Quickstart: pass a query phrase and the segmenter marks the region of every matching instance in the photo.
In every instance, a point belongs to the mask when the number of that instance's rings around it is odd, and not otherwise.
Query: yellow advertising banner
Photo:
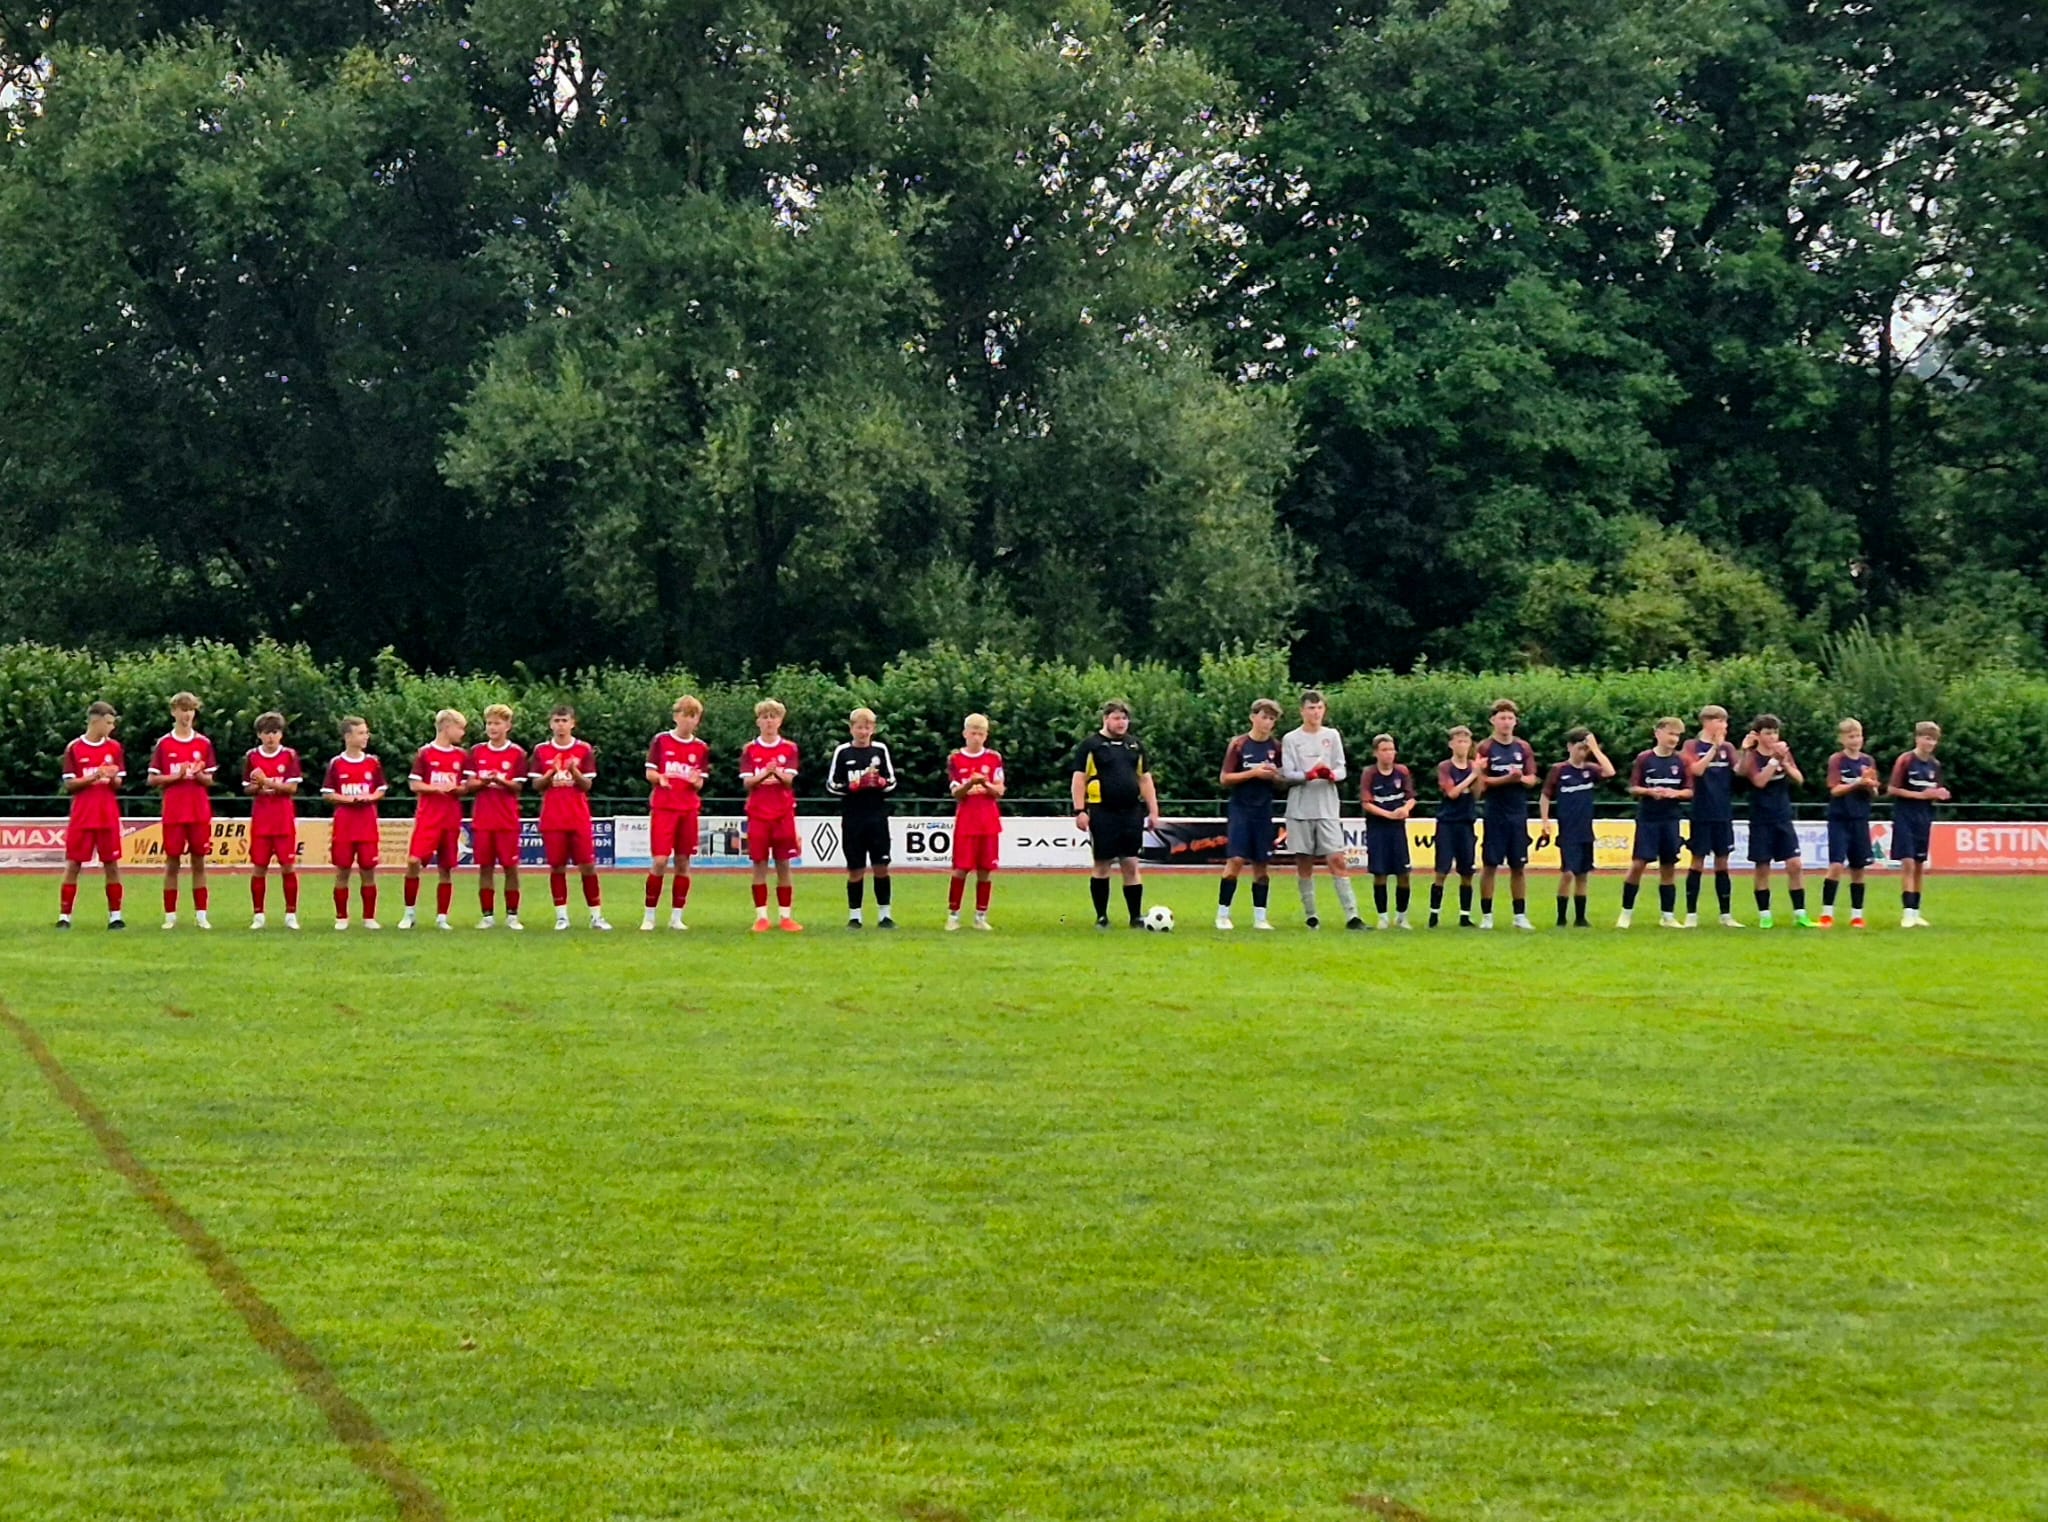
[[[1635,823],[1626,819],[1602,819],[1594,821],[1595,869],[1626,869],[1631,862]],[[1436,827],[1432,819],[1413,818],[1408,823],[1413,874],[1430,874],[1434,871]],[[1530,840],[1528,867],[1534,871],[1555,872],[1561,869],[1561,858],[1553,832],[1547,844],[1538,844],[1546,838],[1532,819],[1527,827]],[[1343,823],[1348,859],[1355,870],[1367,869],[1365,821],[1347,819]],[[1477,827],[1483,852],[1484,823]]]
[[[209,866],[232,868],[249,866],[249,820],[245,818],[218,818],[213,821],[211,843],[207,860]],[[124,823],[122,859],[124,866],[161,868],[164,863],[163,836],[160,820],[129,820]],[[331,824],[326,818],[302,819],[296,828],[300,862],[310,866],[326,866],[330,860]],[[407,858],[412,822],[408,818],[380,820],[380,864],[403,868]]]

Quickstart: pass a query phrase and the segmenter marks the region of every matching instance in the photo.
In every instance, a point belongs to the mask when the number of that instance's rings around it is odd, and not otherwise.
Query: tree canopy
[[[125,646],[169,635],[298,640],[342,660],[394,646],[418,664],[562,669],[618,658],[728,675],[790,661],[866,669],[933,640],[1080,659],[1192,660],[1225,644],[1289,645],[1307,670],[1538,661],[1628,665],[1822,641],[1858,622],[2036,663],[2048,628],[2048,18],[2029,0],[1877,6],[1838,0],[1458,0],[959,7],[932,0],[480,0],[368,5],[348,0],[44,0],[0,11],[0,637]]]

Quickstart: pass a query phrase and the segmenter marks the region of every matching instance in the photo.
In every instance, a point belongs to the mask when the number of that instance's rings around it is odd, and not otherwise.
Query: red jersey
[[[594,778],[596,769],[594,749],[585,741],[573,738],[567,745],[557,745],[551,738],[539,742],[532,751],[529,765],[530,775],[542,799],[539,822],[542,830],[574,830],[589,825],[592,820],[588,792],[582,787],[571,785],[553,785],[556,774],[579,774]]]
[[[210,792],[217,761],[211,739],[196,732],[190,739],[182,740],[170,733],[156,743],[150,765],[151,778],[169,777],[180,771],[184,776],[162,787],[162,819],[165,824],[210,824],[212,817]]]
[[[293,836],[296,831],[296,814],[294,797],[290,794],[257,792],[253,795],[250,836]],[[303,782],[303,775],[300,758],[295,750],[285,747],[269,753],[259,747],[250,750],[245,757],[244,780],[260,778],[273,782]]]
[[[657,772],[662,780],[652,785],[651,810],[655,813],[682,813],[698,811],[701,805],[702,787],[709,773],[710,753],[707,743],[698,738],[681,739],[669,730],[653,737],[648,751],[647,766]]]
[[[799,763],[799,751],[795,743],[785,737],[771,744],[756,739],[747,743],[742,752],[740,771],[743,782],[772,768],[795,772]],[[781,781],[766,781],[748,791],[745,814],[750,820],[769,821],[795,817],[794,787]]]
[[[374,795],[388,786],[380,760],[367,753],[359,759],[352,759],[345,754],[336,756],[328,763],[323,783],[323,793],[331,796],[334,806],[333,834],[338,840],[376,839],[378,835],[378,813]]]
[[[996,796],[986,793],[972,793],[958,798],[956,806],[955,833],[962,836],[1001,835],[1000,803]],[[977,754],[958,749],[950,754],[948,762],[949,785],[956,786],[977,779],[1001,785],[1004,781],[1003,760],[998,752],[985,748]]]
[[[117,773],[112,779],[82,786],[70,794],[70,821],[73,826],[83,829],[119,829],[121,820],[118,793],[119,782],[125,777],[125,758],[122,746],[110,737],[95,743],[81,736],[66,747],[63,776],[67,783],[88,775],[103,765],[111,764]]]
[[[520,828],[521,806],[517,784],[528,777],[528,755],[523,747],[507,740],[502,746],[487,742],[474,745],[469,752],[469,766],[472,775],[480,784],[474,796],[473,827],[476,831],[516,831]]]
[[[437,741],[422,747],[416,754],[410,772],[410,780],[418,783],[460,787],[471,774],[468,753],[460,746],[443,746]],[[415,817],[417,828],[440,831],[459,830],[462,820],[462,799],[459,793],[424,793],[418,796]]]

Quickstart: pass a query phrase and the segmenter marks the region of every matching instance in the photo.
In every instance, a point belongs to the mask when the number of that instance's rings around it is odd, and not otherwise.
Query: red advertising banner
[[[1936,871],[2003,873],[2048,873],[2048,822],[1984,823],[1964,822],[1950,824],[1936,823],[1931,837],[1929,867]]]

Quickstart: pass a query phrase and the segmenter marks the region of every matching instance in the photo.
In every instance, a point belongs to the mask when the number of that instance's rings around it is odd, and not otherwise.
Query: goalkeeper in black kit
[[[878,928],[895,929],[891,908],[891,795],[898,784],[888,746],[874,739],[878,719],[871,709],[861,707],[849,714],[850,740],[837,746],[826,773],[826,789],[842,799],[843,844],[847,871],[848,926],[856,930],[864,926],[865,878],[873,873]]]

